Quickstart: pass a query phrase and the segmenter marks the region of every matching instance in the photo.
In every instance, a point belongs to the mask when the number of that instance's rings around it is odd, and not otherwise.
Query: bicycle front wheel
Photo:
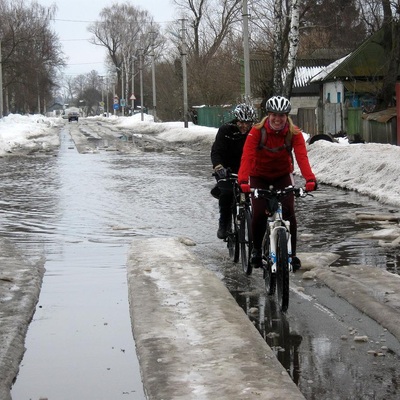
[[[288,308],[289,302],[289,267],[287,245],[287,236],[285,227],[279,227],[277,234],[277,290],[278,302],[280,306],[282,312],[286,312]]]
[[[273,273],[271,269],[271,262],[269,254],[270,250],[270,232],[268,224],[267,225],[262,244],[262,248],[264,268],[263,277],[264,278],[266,291],[269,296],[274,296],[276,289],[276,273]]]
[[[251,275],[252,271],[252,267],[250,261],[252,246],[251,215],[250,209],[244,209],[240,217],[239,236],[241,259],[241,261],[243,272],[248,275]]]

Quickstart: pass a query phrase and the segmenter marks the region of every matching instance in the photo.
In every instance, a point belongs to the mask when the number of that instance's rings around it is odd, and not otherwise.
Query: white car
[[[74,120],[78,122],[80,116],[79,109],[77,108],[69,108],[63,111],[62,118],[64,119],[68,119],[69,122],[74,121]]]

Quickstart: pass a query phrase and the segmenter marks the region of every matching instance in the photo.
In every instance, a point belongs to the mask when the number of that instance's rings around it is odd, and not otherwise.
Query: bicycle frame
[[[268,224],[269,244],[269,254],[264,256],[269,257],[271,264],[271,272],[276,274],[277,267],[276,263],[277,259],[277,236],[278,228],[283,227],[285,228],[287,241],[287,248],[289,264],[290,271],[292,270],[291,261],[292,250],[291,245],[290,222],[283,219],[282,210],[282,205],[280,201],[278,204],[278,208],[273,215],[268,217],[267,224]]]

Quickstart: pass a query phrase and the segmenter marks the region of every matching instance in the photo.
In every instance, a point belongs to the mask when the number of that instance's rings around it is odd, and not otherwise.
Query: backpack
[[[267,150],[275,153],[285,149],[289,152],[288,153],[292,155],[292,138],[293,134],[290,130],[288,133],[285,137],[285,144],[282,146],[271,148],[266,147],[263,143],[265,142],[266,135],[267,133],[265,128],[264,125],[261,129],[261,135],[260,142],[257,148],[258,150],[265,149]]]

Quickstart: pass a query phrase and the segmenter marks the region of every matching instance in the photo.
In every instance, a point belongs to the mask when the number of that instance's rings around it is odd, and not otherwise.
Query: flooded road
[[[292,279],[291,303],[286,317],[277,312],[275,304],[266,298],[262,280],[256,273],[250,277],[243,276],[240,266],[228,261],[225,244],[216,238],[217,218],[217,202],[208,194],[213,184],[208,151],[187,153],[183,151],[145,152],[138,150],[126,155],[100,148],[96,154],[79,154],[69,133],[78,126],[74,124],[61,129],[61,148],[57,157],[33,157],[0,159],[4,173],[0,185],[3,195],[0,209],[0,234],[9,239],[23,256],[34,259],[45,257],[46,272],[39,303],[28,333],[26,344],[27,349],[12,394],[14,400],[47,398],[52,399],[144,399],[129,317],[125,267],[128,249],[133,237],[181,236],[193,239],[197,244],[194,250],[208,268],[218,275],[273,349],[307,399],[398,399],[397,386],[400,381],[396,366],[399,361],[400,348],[398,342],[380,327],[316,282],[303,282],[297,274]],[[299,230],[299,252],[335,252],[339,257],[335,265],[367,263],[396,272],[399,258],[395,250],[380,247],[375,241],[356,238],[360,231],[376,229],[376,224],[355,221],[355,211],[392,212],[391,207],[386,207],[356,194],[322,186],[313,199],[302,202],[298,208]],[[353,342],[342,338],[348,336],[351,328],[361,334],[368,334],[376,343],[376,348],[388,346],[385,357],[375,358],[369,354],[365,346],[352,349]],[[83,120],[79,126],[91,125]]]

